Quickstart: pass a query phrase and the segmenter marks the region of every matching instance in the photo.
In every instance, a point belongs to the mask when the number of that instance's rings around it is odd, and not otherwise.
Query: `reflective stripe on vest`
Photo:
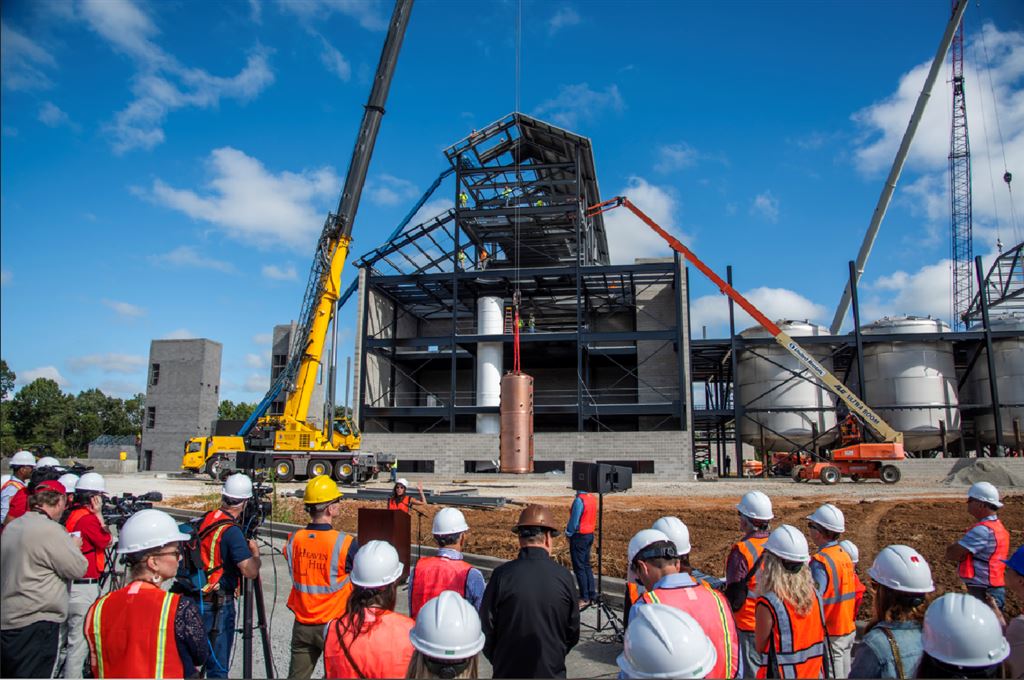
[[[400,510],[408,514],[410,513],[411,497],[407,494],[401,497],[401,499],[396,501],[394,497],[389,498],[388,503],[388,510]]]
[[[755,631],[755,609],[757,598],[756,586],[757,578],[755,573],[747,583],[747,591],[746,600],[740,610],[735,613],[735,621],[738,629],[747,632]],[[764,544],[768,537],[752,537],[743,540],[734,545],[734,549],[738,550],[743,557],[747,565],[748,573],[762,553]]]
[[[98,572],[104,572],[106,564],[106,556],[104,551],[96,549],[91,543],[87,545],[84,541],[81,550],[83,555],[87,556],[93,554],[95,555],[95,566]],[[67,519],[65,526],[67,532],[72,533],[80,521],[86,516],[93,512],[86,508],[80,507],[71,511]]]
[[[581,493],[578,497],[580,498],[583,508],[579,522],[578,534],[593,534],[596,528],[597,508],[597,502],[592,495],[585,493]]]
[[[834,636],[844,636],[855,631],[855,622],[856,580],[852,560],[838,544],[829,544],[814,555],[813,559],[824,565],[828,581],[824,592],[821,597],[826,625],[830,634]]]
[[[991,552],[980,552],[976,555],[969,552],[962,558],[958,571],[960,578],[991,587],[1005,587],[1005,565],[1002,560],[1007,559],[1009,552],[1009,535],[999,518],[992,520],[987,519],[976,523],[972,528],[982,526],[992,532],[994,545]]]
[[[766,593],[757,600],[758,604],[765,604],[770,610],[773,621],[773,627],[766,649],[759,650],[761,654],[760,666],[757,673],[758,678],[768,678],[769,649],[774,648],[777,670],[771,677],[790,678],[821,678],[824,670],[824,649],[825,631],[821,620],[820,602],[817,598],[806,615],[800,616],[795,612],[774,593]]]
[[[641,598],[642,602],[663,604],[674,607],[691,615],[697,622],[716,648],[717,660],[707,677],[724,678],[731,678],[735,676],[739,661],[739,651],[733,618],[723,596],[707,587],[698,585],[675,588],[659,588],[645,593]]]
[[[26,488],[26,485],[18,479],[13,477],[6,481],[0,488],[0,494],[4,490],[10,486],[15,486],[17,490],[20,490]]]
[[[93,673],[96,678],[122,677],[183,678],[184,671],[174,634],[174,622],[180,595],[165,592],[151,584],[136,581],[119,590],[104,596],[95,602],[86,617],[85,634],[90,650]]]
[[[458,560],[440,556],[423,558],[417,562],[413,576],[413,590],[411,595],[410,616],[415,619],[421,607],[427,602],[446,590],[451,590],[457,592],[465,598],[466,583],[472,566],[463,560]]]
[[[327,574],[329,583],[325,585],[321,584],[309,584],[295,581],[293,555],[293,548],[296,532],[291,535],[286,543],[285,550],[290,575],[292,576],[294,588],[301,593],[317,595],[332,594],[340,591],[349,584],[350,578],[343,568],[344,564],[342,553],[347,557],[348,548],[352,540],[351,536],[343,532],[338,532],[331,553],[331,560]],[[339,573],[339,564],[342,568]]]

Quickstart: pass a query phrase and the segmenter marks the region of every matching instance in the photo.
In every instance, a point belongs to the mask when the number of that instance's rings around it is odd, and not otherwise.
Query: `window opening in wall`
[[[553,471],[565,472],[565,461],[546,461],[534,460],[534,474],[541,474]]]
[[[433,473],[435,465],[434,460],[409,460],[400,458],[398,468],[398,472],[407,473]]]
[[[156,407],[147,407],[147,423],[146,425],[147,429],[153,429],[155,426],[155,417]]]
[[[160,369],[160,363],[152,363],[151,366],[150,385],[153,386],[157,385],[159,381]]]
[[[479,474],[484,473],[498,473],[498,468],[495,461],[489,460],[464,460],[464,472],[467,473]]]
[[[630,468],[634,474],[655,474],[654,460],[597,460],[598,463],[606,464]]]

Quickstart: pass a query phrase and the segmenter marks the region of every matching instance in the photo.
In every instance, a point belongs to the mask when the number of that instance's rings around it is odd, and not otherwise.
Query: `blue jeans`
[[[581,534],[577,533],[569,538],[570,552],[573,569],[579,587],[580,599],[593,602],[597,597],[595,582],[590,560],[591,550],[595,534]]]
[[[230,667],[231,652],[235,634],[236,611],[234,598],[228,598],[221,604],[218,614],[218,634],[213,643],[213,656],[206,664],[206,678],[227,678]],[[208,636],[214,624],[214,610],[211,604],[203,603],[202,616],[204,627]]]
[[[1005,587],[991,587],[968,585],[967,588],[969,594],[987,603],[986,596],[991,596],[1000,610],[1004,610],[1005,606]]]

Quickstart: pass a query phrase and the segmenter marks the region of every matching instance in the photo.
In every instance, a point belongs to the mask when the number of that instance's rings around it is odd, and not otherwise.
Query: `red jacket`
[[[108,530],[103,527],[95,514],[91,509],[80,505],[74,507],[68,516],[65,526],[69,533],[76,531],[81,532],[82,542],[81,549],[89,564],[83,578],[88,579],[99,578],[105,566],[105,549],[110,545],[112,538]]]

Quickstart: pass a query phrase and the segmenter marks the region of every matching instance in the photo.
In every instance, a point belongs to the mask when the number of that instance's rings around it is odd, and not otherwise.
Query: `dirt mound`
[[[998,488],[1015,487],[1024,487],[1024,475],[1001,464],[999,460],[987,459],[963,459],[958,461],[944,481],[944,484],[952,486],[969,486],[975,483],[983,481],[989,482]]]

